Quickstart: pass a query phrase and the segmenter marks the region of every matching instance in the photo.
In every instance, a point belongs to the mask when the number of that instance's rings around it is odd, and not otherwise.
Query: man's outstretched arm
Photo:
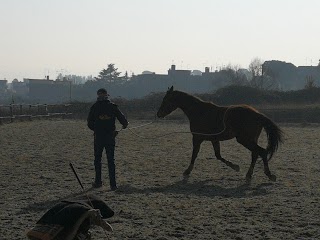
[[[121,124],[122,124],[124,130],[128,125],[128,122],[126,118],[122,112],[121,112],[117,106],[115,106],[115,115]]]

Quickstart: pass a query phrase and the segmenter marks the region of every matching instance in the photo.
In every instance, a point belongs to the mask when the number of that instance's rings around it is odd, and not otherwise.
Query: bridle
[[[177,108],[177,106],[171,102],[170,101],[166,101],[165,106],[166,107],[162,107],[162,105],[159,110],[162,110],[160,111],[167,114],[165,115],[167,115]]]

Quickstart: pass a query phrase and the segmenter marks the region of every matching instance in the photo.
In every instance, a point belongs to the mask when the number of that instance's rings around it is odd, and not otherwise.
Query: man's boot
[[[118,189],[116,183],[115,167],[115,165],[113,161],[112,162],[108,164],[109,172],[109,177],[111,190],[114,191]]]
[[[98,188],[102,186],[101,175],[101,162],[100,164],[96,163],[95,164],[95,180],[92,184],[92,185],[94,188]]]

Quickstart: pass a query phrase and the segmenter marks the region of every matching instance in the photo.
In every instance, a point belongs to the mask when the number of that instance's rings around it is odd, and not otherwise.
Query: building
[[[145,73],[132,77],[126,87],[131,91],[126,91],[122,94],[129,98],[142,97],[147,95],[153,92],[162,92],[166,91],[169,87],[173,86],[177,89],[191,93],[202,93],[215,90],[215,85],[213,84],[216,79],[217,73],[209,72],[209,68],[206,68],[205,73],[193,75],[191,70],[177,70],[175,65],[171,65],[170,69],[168,70],[168,74],[158,74],[151,72]]]
[[[8,94],[7,96],[8,91],[8,87],[7,80],[0,80],[0,98],[1,102],[7,99],[8,99]]]
[[[45,79],[32,79],[26,78],[24,79],[24,83],[26,84],[28,91],[28,98],[31,100],[35,101],[48,103],[55,102],[66,102],[70,100],[71,96],[71,87],[72,85],[71,81],[66,81],[68,80],[62,81],[58,80],[54,81],[49,79],[49,75],[48,77],[47,75]]]
[[[28,89],[25,83],[23,82],[21,82],[16,79],[14,79],[11,84],[11,86],[12,94],[23,97],[26,97],[28,93]]]
[[[6,92],[8,87],[7,82],[7,80],[0,80],[0,93]]]
[[[320,65],[316,66],[295,66],[294,64],[281,61],[272,60],[270,61],[265,61],[263,65],[263,70],[265,74],[269,76],[276,81],[279,82],[280,89],[285,91],[302,89],[305,87],[307,79],[312,79],[315,85],[320,87]]]

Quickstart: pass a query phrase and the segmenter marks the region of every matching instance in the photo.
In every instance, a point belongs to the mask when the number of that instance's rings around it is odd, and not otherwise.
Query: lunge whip
[[[70,161],[69,165],[71,168],[78,181],[78,182],[80,185],[83,191],[84,191],[84,188],[75,170],[72,163]]]
[[[99,221],[98,225],[102,227],[107,238],[108,236],[106,230],[111,231],[113,231],[113,229],[111,225],[106,221],[105,221],[101,218],[101,214],[99,209],[98,211],[99,215]],[[77,174],[77,173],[74,168],[72,163],[70,161],[69,165],[77,179],[82,189],[82,190],[85,194],[88,200],[89,204],[92,208],[93,209],[95,209],[87,193],[85,193],[85,191],[80,179]]]

